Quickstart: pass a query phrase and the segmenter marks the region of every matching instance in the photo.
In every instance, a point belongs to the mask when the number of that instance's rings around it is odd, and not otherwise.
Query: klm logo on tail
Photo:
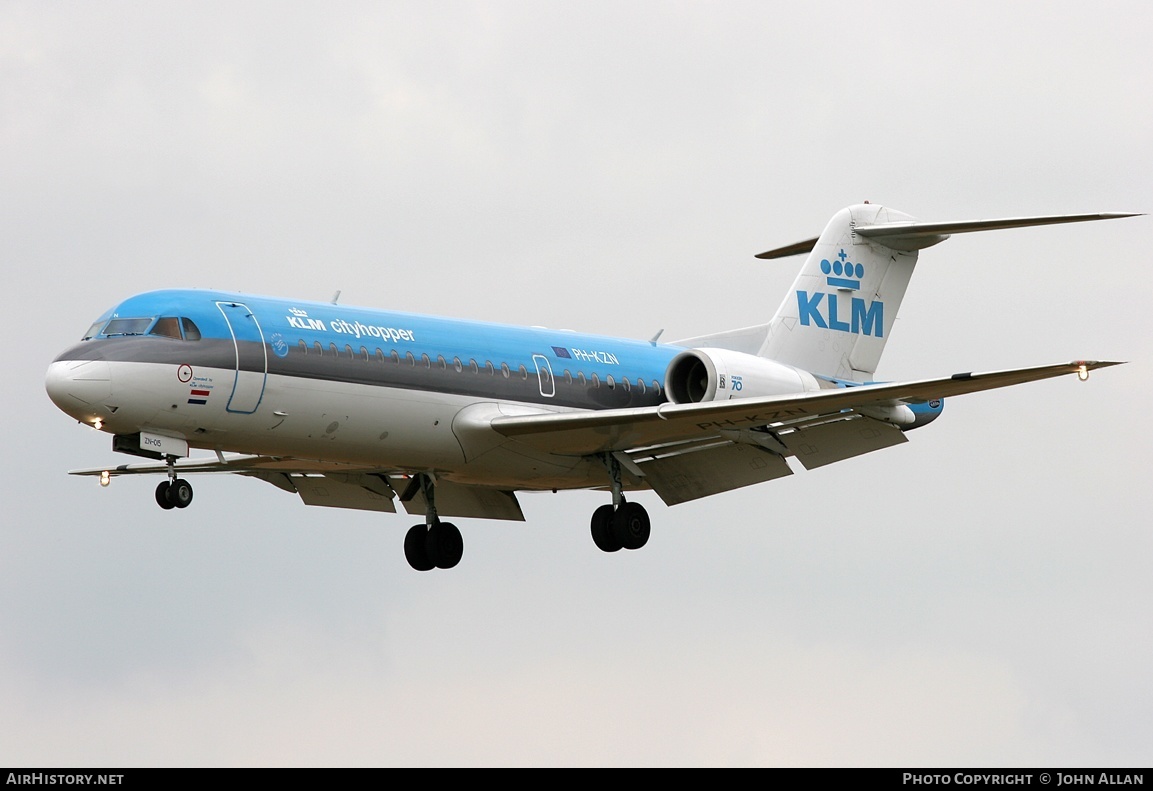
[[[810,295],[806,290],[797,290],[797,296],[800,322],[802,326],[815,326],[825,329],[877,337],[883,337],[883,303],[879,301],[869,301],[856,297],[850,297],[846,316],[846,305],[838,300],[838,293],[816,292]],[[820,266],[828,285],[841,291],[855,291],[860,289],[865,270],[864,264],[849,262],[843,248],[833,262],[823,258]]]

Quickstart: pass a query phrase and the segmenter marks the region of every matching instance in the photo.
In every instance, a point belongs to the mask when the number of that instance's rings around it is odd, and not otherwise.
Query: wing
[[[1121,363],[1096,361],[1076,361],[1068,363],[985,373],[960,373],[944,378],[898,383],[863,385],[789,395],[689,404],[665,404],[651,408],[503,416],[491,419],[491,427],[500,434],[540,450],[573,455],[612,454],[633,479],[634,485],[651,487],[669,505],[792,474],[784,457],[794,455],[807,470],[907,441],[904,432],[892,423],[881,419],[895,407],[922,404],[938,399],[1071,374],[1086,378],[1089,371]]]
[[[857,411],[913,404],[1071,374],[1087,375],[1089,371],[1122,363],[1103,361],[1075,361],[1067,363],[984,373],[958,373],[948,377],[900,383],[873,384],[786,395],[690,404],[667,404],[644,408],[495,417],[490,424],[496,432],[542,450],[563,454],[580,455],[619,451],[660,444],[706,439],[730,431],[785,424],[796,421],[837,415],[848,409]]]
[[[341,463],[285,457],[249,455],[227,456],[218,453],[216,459],[179,459],[174,463],[178,474],[207,473],[232,473],[263,480],[291,493],[299,494],[304,504],[395,513],[398,499],[408,513],[423,517],[426,509],[423,496],[404,471]],[[514,492],[485,487],[464,485],[441,480],[437,482],[437,512],[443,516],[484,518],[523,521],[524,517]],[[167,465],[154,463],[139,463],[109,467],[72,470],[69,474],[85,476],[100,476],[102,480],[122,475],[149,474],[168,474]]]

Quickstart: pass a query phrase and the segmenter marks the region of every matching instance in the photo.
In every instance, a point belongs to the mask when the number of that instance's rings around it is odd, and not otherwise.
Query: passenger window
[[[657,380],[652,380],[652,386],[655,395],[659,396],[661,393],[661,386]]]
[[[502,374],[505,379],[509,378],[510,374],[510,369],[507,363],[501,362],[501,368]]]
[[[522,363],[519,367],[519,371],[521,375],[523,380],[527,380],[528,374],[526,367]]]
[[[369,359],[369,352],[367,348],[363,346],[360,347],[360,352],[363,360],[367,362]]]
[[[415,358],[412,352],[406,352],[405,358],[410,366],[415,366]]]
[[[578,384],[582,387],[586,384],[586,380],[583,372],[578,372],[577,376],[577,380]]]
[[[622,382],[621,380],[622,387],[626,393],[630,392],[631,387],[630,382],[627,377],[622,377]]]
[[[479,373],[479,367],[475,359],[470,359],[469,366],[471,373],[475,374]]]
[[[459,357],[454,357],[454,368],[457,373],[463,372],[463,367],[462,362]]]
[[[301,353],[307,354],[307,344],[302,338],[298,343]]]
[[[606,379],[606,384],[610,390],[614,390],[616,385],[613,375],[608,375]]]
[[[349,359],[355,359],[355,353],[350,344],[346,344],[345,349],[347,351]]]
[[[431,359],[426,353],[422,353],[421,360],[426,370],[427,369],[431,369]]]
[[[447,363],[443,355],[438,355],[437,361],[439,369],[443,371],[447,369]]]
[[[335,343],[330,343],[329,346],[330,350],[335,357],[339,358],[339,350]]]
[[[185,341],[197,341],[201,340],[201,334],[196,324],[191,319],[185,317],[181,319]]]
[[[486,361],[485,366],[486,373],[490,375],[495,375],[495,369],[491,361]]]
[[[572,385],[572,379],[571,372],[567,369],[565,369],[563,375],[565,385]]]
[[[390,357],[394,364],[399,364],[400,358],[398,353],[395,349],[390,352]]]
[[[646,392],[646,387],[642,377],[638,377],[637,381],[637,385],[640,392],[643,396]]]
[[[314,347],[317,354],[323,355],[323,348],[319,341],[314,342]]]
[[[600,383],[598,374],[593,373],[591,377],[591,381],[593,389],[599,389]]]
[[[384,357],[382,350],[376,347],[374,356],[376,357],[377,361],[383,363]]]

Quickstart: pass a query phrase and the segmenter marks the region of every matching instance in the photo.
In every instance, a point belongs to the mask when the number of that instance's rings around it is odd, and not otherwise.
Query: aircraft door
[[[545,356],[538,354],[534,354],[533,359],[538,375],[539,386],[541,395],[545,397],[550,398],[555,395],[555,384],[549,361]]]
[[[216,302],[228,325],[234,342],[236,371],[233,388],[226,409],[230,412],[249,414],[255,412],[263,396],[267,374],[267,347],[258,321],[247,305],[234,302]]]

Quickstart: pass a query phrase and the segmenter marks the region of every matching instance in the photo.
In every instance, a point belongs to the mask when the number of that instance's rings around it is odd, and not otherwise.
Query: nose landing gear
[[[175,508],[186,508],[193,500],[193,490],[191,484],[186,480],[177,478],[172,481],[163,481],[157,486],[155,494],[156,502],[161,508],[168,510]]]
[[[156,502],[162,509],[169,510],[175,508],[186,508],[193,500],[193,488],[187,480],[177,478],[176,475],[173,456],[167,456],[167,463],[169,480],[161,482],[157,487],[155,493]]]

